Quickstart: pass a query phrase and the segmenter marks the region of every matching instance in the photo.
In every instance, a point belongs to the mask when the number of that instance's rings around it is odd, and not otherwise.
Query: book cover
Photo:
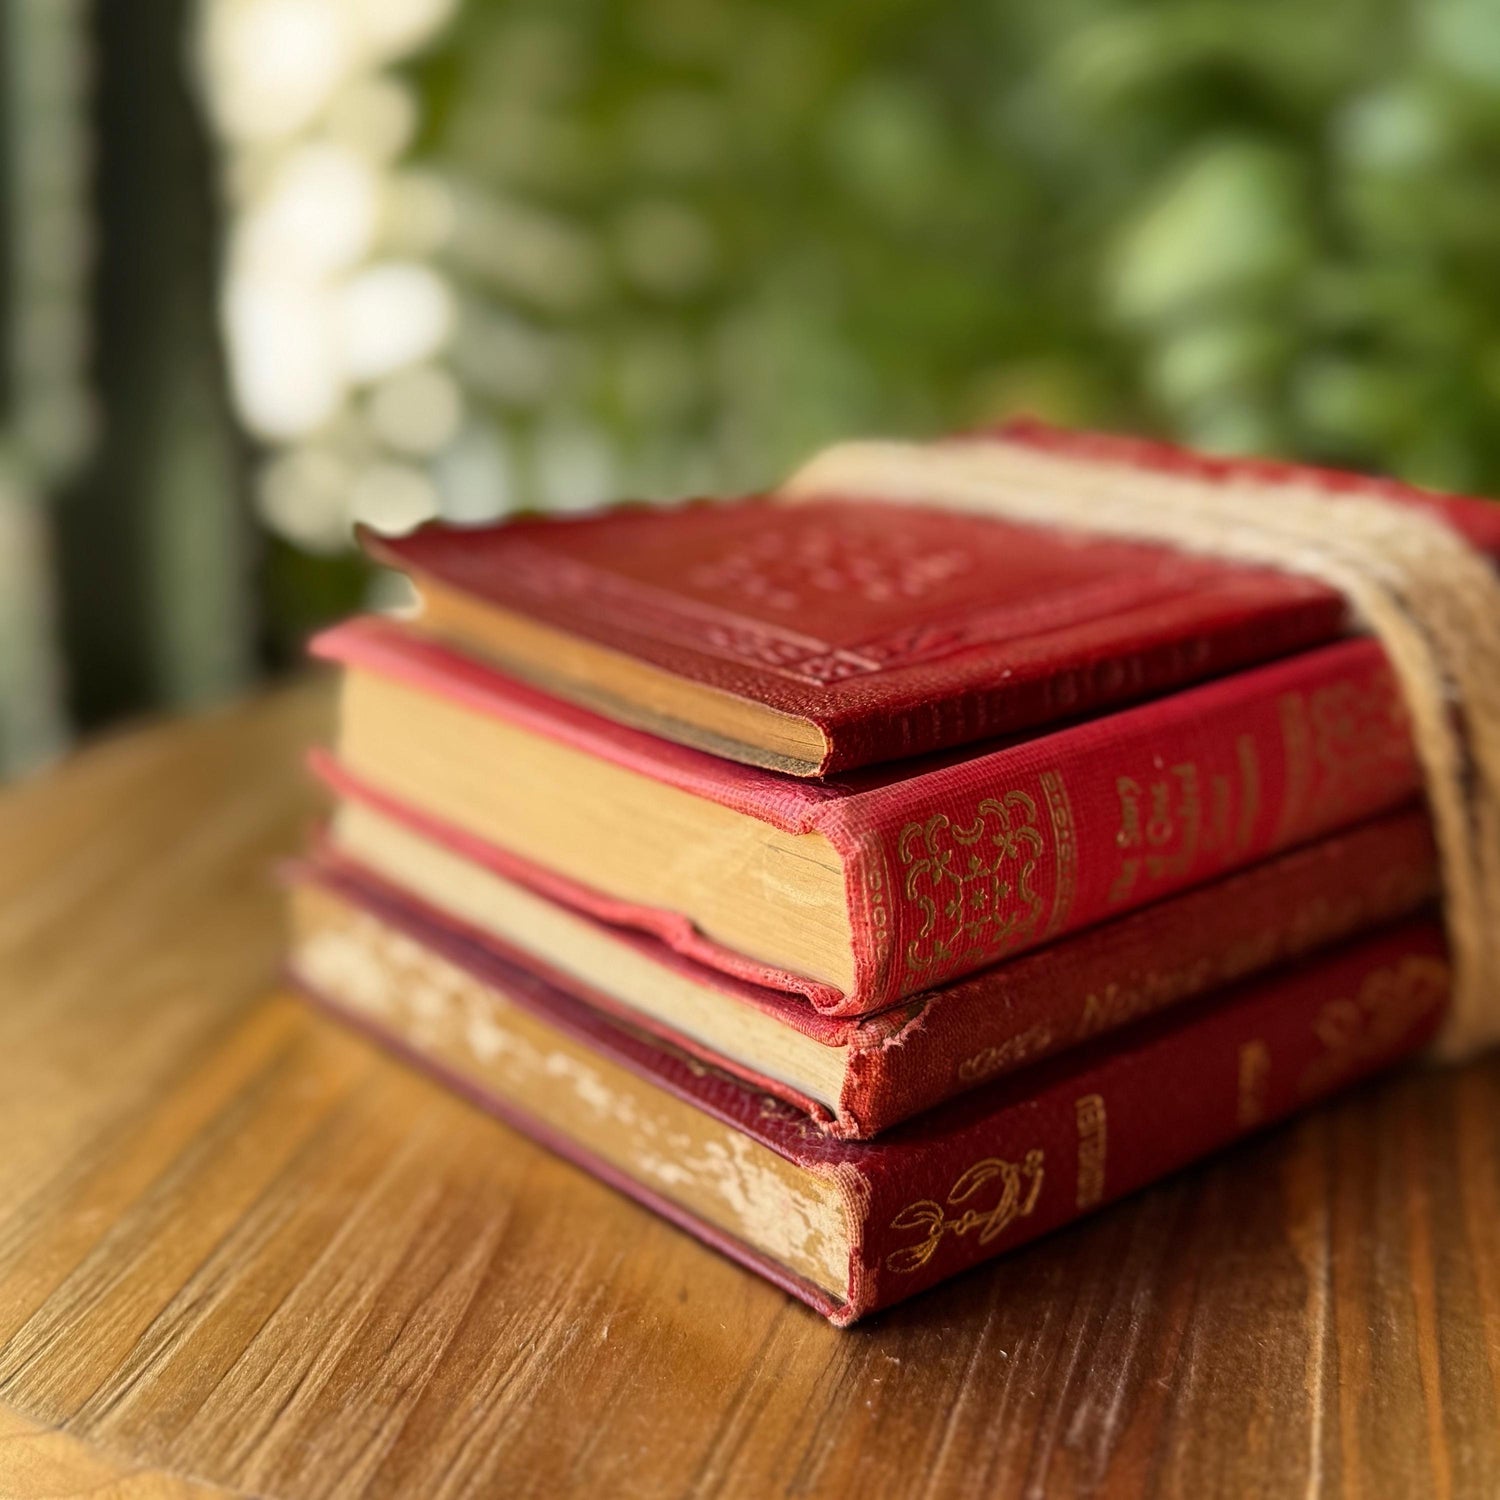
[[[1208,1005],[1142,1022],[1115,1039],[1058,1057],[960,1099],[873,1142],[835,1141],[781,1101],[606,1017],[490,951],[403,914],[315,891],[299,911],[290,969],[309,995],[472,1097],[477,1103],[779,1284],[842,1326],[1085,1214],[1412,1053],[1430,1040],[1447,1005],[1449,979],[1441,927],[1435,920],[1415,920],[1237,988]]]
[[[867,1139],[962,1092],[1272,966],[1412,913],[1437,898],[1438,872],[1430,825],[1420,806],[1386,816],[1326,838],[862,1019],[826,1017],[800,997],[750,984],[682,956],[658,938],[551,901],[519,865],[473,865],[460,850],[447,849],[449,867],[462,875],[465,895],[449,905],[420,885],[430,831],[409,809],[380,810],[411,837],[383,871],[340,842],[337,820],[318,842],[313,862],[293,869],[291,877],[348,890],[354,898],[408,909],[541,974],[550,983],[802,1109],[819,1128],[842,1138]],[[753,1058],[732,1056],[714,1036],[743,1036],[733,1025],[715,1031],[707,1012],[715,1008],[749,1010],[819,1045],[831,1058],[828,1083],[779,1076]],[[676,1019],[660,996],[689,985],[693,1010]],[[507,897],[517,886],[532,892],[530,911]],[[362,790],[342,782],[342,792],[355,805],[365,804]],[[503,928],[493,914],[502,908],[514,914]]]
[[[1334,593],[1311,581],[1136,544],[847,496],[791,506],[770,497],[660,509],[625,507],[586,517],[522,518],[482,529],[432,523],[402,538],[363,537],[373,556],[410,574],[428,599],[432,627],[517,675],[626,723],[739,760],[801,775],[823,775],[1007,734],[1147,697],[1330,640],[1346,627],[1345,607]],[[1005,441],[1106,468],[1112,465],[1219,480],[1312,481],[1336,494],[1361,491],[1435,509],[1491,553],[1500,550],[1500,514],[1483,502],[1434,495],[1385,481],[1274,464],[1205,459],[1157,444],[1019,424],[1004,431]]]
[[[586,850],[566,869],[551,846],[526,851],[533,869],[546,872],[548,893],[604,918],[649,930],[684,954],[750,982],[797,993],[829,1015],[864,1015],[1391,809],[1418,795],[1420,776],[1396,685],[1379,647],[1369,639],[1347,640],[1047,734],[814,782],[737,764],[626,727],[531,688],[388,621],[366,619],[337,626],[314,642],[315,653],[493,718],[793,834],[819,833],[839,858],[853,978],[843,986],[759,960],[716,940],[685,912],[654,908],[627,889],[599,889]],[[421,775],[397,785],[345,766],[344,781],[426,815],[438,836],[484,863],[506,857],[465,825],[472,804]],[[507,767],[498,762],[469,772],[503,779]]]

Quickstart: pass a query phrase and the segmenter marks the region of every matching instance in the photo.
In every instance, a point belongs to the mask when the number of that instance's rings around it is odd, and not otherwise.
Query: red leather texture
[[[1332,638],[1344,624],[1343,604],[1321,588],[1270,573],[1185,558],[1161,548],[1109,541],[1080,545],[1035,528],[881,503],[837,502],[780,507],[753,500],[670,509],[621,508],[597,517],[519,520],[480,531],[431,524],[404,538],[366,541],[375,557],[707,686],[814,721],[830,742],[819,775],[986,738],[1151,694]]]
[[[820,775],[980,740],[1142,698],[1332,639],[1345,624],[1343,603],[1325,587],[1292,577],[1185,556],[1163,548],[850,498],[784,508],[757,499],[659,509],[623,507],[595,516],[517,520],[478,530],[431,524],[403,538],[364,538],[379,559],[703,685],[810,719],[831,742]],[[1205,459],[1160,445],[1021,424],[1005,436],[1072,454],[1229,482],[1237,476],[1313,482],[1336,494],[1373,493],[1434,508],[1493,553],[1500,550],[1500,513],[1483,502],[1429,495],[1405,485],[1283,465]]]
[[[1435,920],[1415,920],[1232,991],[1221,999],[1143,1022],[1118,1036],[1040,1064],[963,1097],[873,1142],[834,1141],[791,1107],[616,1022],[485,948],[415,918],[409,909],[342,885],[339,891],[400,932],[634,1073],[839,1186],[855,1229],[847,1299],[837,1306],[782,1271],[771,1278],[842,1324],[905,1298],[1135,1189],[1244,1134],[1393,1063],[1428,1042],[1447,1005],[1448,981],[1441,927]],[[588,1160],[493,1097],[483,1104],[591,1167]],[[419,1039],[365,1027],[425,1063]],[[725,1240],[675,1208],[668,1216],[723,1249]],[[662,1201],[637,1182],[609,1174],[616,1186],[660,1209]],[[764,1257],[737,1245],[734,1258],[769,1273]],[[341,1010],[339,995],[323,993],[321,1002]]]
[[[739,765],[622,726],[549,697],[385,621],[364,619],[338,626],[313,644],[319,655],[408,683],[794,832],[826,835],[845,863],[856,978],[848,992],[727,953],[674,915],[554,879],[548,894],[656,933],[684,953],[749,981],[802,994],[828,1015],[866,1014],[1400,805],[1417,794],[1420,778],[1395,684],[1378,646],[1367,638],[1344,641],[1051,733],[811,782]],[[477,859],[503,863],[508,857],[450,826],[442,836]]]
[[[851,1317],[891,1304],[1017,1244],[1031,1240],[1399,1060],[1430,1041],[1447,1006],[1449,981],[1440,923],[1410,923],[1239,989],[1222,1000],[1147,1022],[1094,1049],[1053,1059],[864,1146],[855,1167],[868,1193],[849,1309]]]
[[[792,1086],[736,1062],[549,965],[547,955],[518,948],[442,912],[358,865],[325,841],[316,854],[323,877],[397,905],[541,974],[548,982],[796,1106],[832,1135],[863,1140],[988,1081],[1280,962],[1412,913],[1438,896],[1436,855],[1426,814],[1417,807],[1370,821],[1167,900],[865,1018],[850,1020],[825,1016],[799,997],[741,981],[683,957],[662,941],[632,928],[590,919],[604,935],[663,968],[715,992],[728,1005],[748,1005],[824,1045],[849,1048],[847,1082],[832,1109]],[[387,803],[387,814],[427,833],[399,804]]]

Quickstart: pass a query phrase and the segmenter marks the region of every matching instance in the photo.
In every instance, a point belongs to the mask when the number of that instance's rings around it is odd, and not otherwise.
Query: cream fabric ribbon
[[[1444,1057],[1465,1057],[1500,1039],[1500,577],[1488,560],[1442,520],[1419,508],[1366,493],[1351,493],[1309,480],[1268,478],[1253,470],[1210,477],[1007,439],[980,437],[928,443],[862,441],[836,445],[810,460],[777,494],[786,503],[837,496],[930,506],[1167,545],[1198,554],[1261,565],[1317,579],[1344,595],[1358,623],[1381,642],[1402,691],[1424,779],[1442,867],[1445,915],[1454,969],[1454,1002],[1437,1046]]]

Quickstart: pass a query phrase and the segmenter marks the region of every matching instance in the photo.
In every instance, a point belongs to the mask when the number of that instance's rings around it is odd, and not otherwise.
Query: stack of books
[[[315,645],[343,674],[337,749],[314,757],[335,807],[294,876],[291,972],[306,992],[524,1131],[845,1324],[1087,1212],[1424,1046],[1439,1025],[1449,996],[1435,854],[1399,696],[1378,644],[1350,633],[1342,600],[1312,582],[1128,543],[846,496],[794,504],[772,497],[465,528],[436,525],[367,545],[414,581],[421,607],[410,619],[363,618],[335,627]],[[1007,441],[1065,449],[1089,465],[1232,479],[1231,466],[1129,442],[1018,429]],[[1478,503],[1320,474],[1437,511],[1492,555],[1500,554],[1500,512]]]

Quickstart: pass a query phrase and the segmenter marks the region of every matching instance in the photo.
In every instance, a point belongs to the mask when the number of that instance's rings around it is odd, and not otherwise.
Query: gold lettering
[[[1261,774],[1256,742],[1251,734],[1241,734],[1236,741],[1236,753],[1240,778],[1240,801],[1239,816],[1235,836],[1235,851],[1241,855],[1250,848],[1260,813],[1261,799]]]
[[[1181,880],[1191,869],[1203,849],[1215,845],[1211,828],[1206,837],[1202,780],[1197,764],[1189,762],[1172,766],[1166,775],[1144,783],[1128,777],[1117,778],[1116,789],[1120,802],[1120,819],[1114,842],[1125,855],[1106,897],[1112,905],[1146,897],[1139,888],[1144,881],[1153,884]],[[1227,790],[1210,793],[1223,804],[1215,816],[1227,827],[1228,811]]]
[[[1052,1040],[1052,1031],[1048,1026],[1039,1023],[1001,1043],[985,1047],[961,1062],[957,1070],[958,1079],[968,1083],[977,1082],[1008,1070],[1033,1057],[1047,1048]]]
[[[1097,1205],[1104,1197],[1107,1159],[1107,1128],[1105,1102],[1100,1094],[1090,1094],[1075,1100],[1075,1111],[1078,1135],[1077,1208],[1084,1210]]]
[[[1117,777],[1116,789],[1121,808],[1120,827],[1116,835],[1117,845],[1123,849],[1139,848],[1141,841],[1140,814],[1140,784],[1131,778]]]
[[[1274,841],[1279,847],[1289,842],[1292,833],[1303,821],[1313,778],[1313,753],[1307,701],[1302,693],[1292,692],[1281,696],[1278,702],[1284,766],[1284,781],[1281,812]]]
[[[1254,1039],[1241,1044],[1238,1056],[1237,1120],[1241,1129],[1250,1129],[1264,1121],[1266,1104],[1265,1094],[1270,1065],[1270,1051],[1264,1040]]]
[[[1212,958],[1204,957],[1179,969],[1164,971],[1150,970],[1131,981],[1114,981],[1086,996],[1077,1034],[1080,1040],[1119,1027],[1138,1017],[1208,988],[1214,981],[1215,964]]]

